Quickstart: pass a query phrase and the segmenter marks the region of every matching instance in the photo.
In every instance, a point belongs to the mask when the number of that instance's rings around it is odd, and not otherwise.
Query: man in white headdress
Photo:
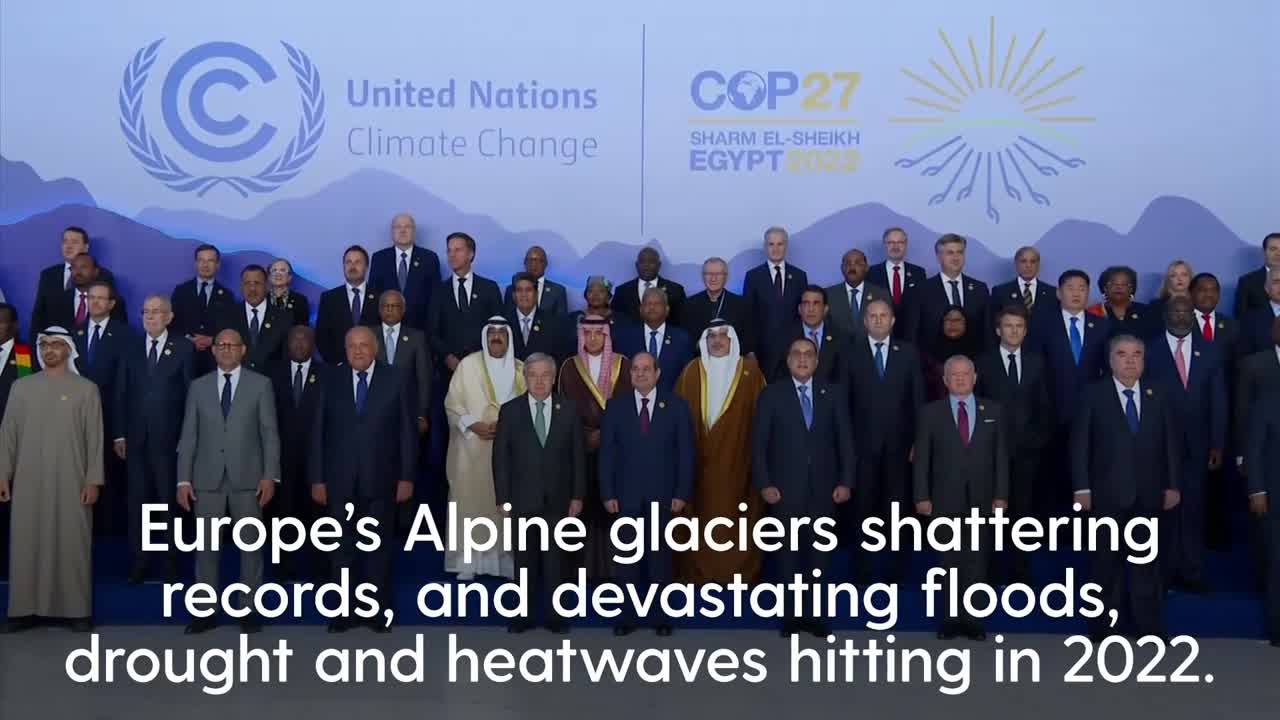
[[[38,618],[70,619],[75,632],[92,631],[92,509],[103,483],[103,420],[98,387],[80,376],[74,364],[77,353],[70,332],[55,325],[38,334],[36,342],[42,371],[14,381],[0,431],[0,502],[12,502],[8,620],[0,632],[14,632],[33,626]]]
[[[450,502],[455,504],[457,521],[486,517],[499,526],[503,518],[497,513],[492,468],[492,445],[496,434],[498,413],[502,404],[525,391],[522,363],[514,358],[511,330],[506,319],[501,316],[492,316],[482,330],[481,349],[466,356],[454,371],[445,400],[450,436],[446,461]],[[457,573],[460,580],[471,580],[477,575],[490,575],[510,578],[514,576],[514,559],[510,553],[501,552],[500,544],[491,551],[472,554],[471,561],[466,563],[462,552],[446,551],[445,570]]]
[[[736,526],[737,517],[747,516],[752,524],[761,514],[760,497],[751,486],[751,432],[757,397],[767,382],[753,358],[742,356],[740,343],[734,327],[717,318],[703,332],[698,344],[700,356],[692,361],[681,374],[675,386],[675,393],[684,398],[690,409],[695,432],[696,460],[693,499],[690,512],[704,524],[716,517],[728,518]],[[704,547],[697,552],[685,553],[679,558],[677,568],[682,580],[694,582],[728,582],[739,572],[748,583],[758,578],[761,566],[760,554],[752,550],[715,551]],[[712,534],[720,543],[735,544],[735,530],[720,527]],[[738,511],[740,502],[748,504],[746,513]]]

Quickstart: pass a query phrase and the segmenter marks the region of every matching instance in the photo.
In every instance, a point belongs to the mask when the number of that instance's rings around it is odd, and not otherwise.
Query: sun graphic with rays
[[[995,224],[1002,218],[996,202],[1001,198],[1048,207],[1051,198],[1032,183],[1084,165],[1084,160],[1051,149],[1074,144],[1065,128],[1095,122],[1096,117],[1063,112],[1078,100],[1066,88],[1084,69],[1083,64],[1061,72],[1054,55],[1041,62],[1035,57],[1047,34],[1042,28],[1024,52],[1020,52],[1016,33],[998,47],[994,16],[989,21],[985,58],[971,34],[967,39],[968,58],[963,58],[942,28],[938,34],[951,64],[928,58],[933,72],[918,73],[904,66],[901,70],[919,94],[904,98],[914,113],[891,117],[889,122],[920,128],[908,141],[916,154],[895,160],[895,167],[919,171],[923,177],[939,177],[938,190],[928,198],[929,205],[970,200],[985,187],[986,215]]]

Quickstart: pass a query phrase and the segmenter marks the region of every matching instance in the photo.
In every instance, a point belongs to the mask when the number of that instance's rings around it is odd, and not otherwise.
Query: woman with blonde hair
[[[1154,322],[1163,323],[1164,311],[1169,298],[1177,296],[1190,297],[1191,281],[1195,274],[1189,262],[1183,259],[1174,259],[1167,267],[1155,300],[1151,304],[1150,311]]]

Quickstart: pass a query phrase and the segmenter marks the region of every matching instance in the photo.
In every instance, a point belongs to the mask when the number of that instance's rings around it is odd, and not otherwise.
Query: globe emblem
[[[727,95],[731,103],[736,107],[743,110],[751,110],[759,107],[765,98],[766,92],[765,79],[760,75],[752,71],[741,71],[732,76],[727,84]]]

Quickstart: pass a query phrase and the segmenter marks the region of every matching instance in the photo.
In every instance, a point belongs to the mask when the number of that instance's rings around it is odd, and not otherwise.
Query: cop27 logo
[[[221,84],[241,92],[252,82],[241,72],[214,61],[235,61],[249,69],[257,82],[267,84],[278,79],[272,65],[256,51],[234,42],[209,42],[184,52],[171,66],[160,89],[160,107],[164,126],[173,140],[204,167],[234,168],[221,172],[191,173],[159,145],[143,111],[144,92],[163,39],[138,50],[126,67],[119,95],[120,125],[131,153],[151,176],[177,192],[195,192],[199,197],[223,183],[247,198],[250,193],[272,192],[296,176],[314,155],[324,129],[324,95],[318,71],[306,54],[285,42],[281,42],[301,93],[301,114],[297,131],[282,152],[264,164],[255,175],[240,170],[242,164],[263,153],[279,132],[276,126],[263,122],[247,137],[232,144],[214,144],[208,140],[244,137],[251,123],[241,114],[215,116],[205,104],[210,89]],[[187,83],[187,78],[199,67],[203,72]],[[189,121],[199,129],[200,136],[192,132]]]
[[[969,35],[966,45],[954,45],[944,30],[939,29],[941,60],[929,57],[930,70],[900,69],[910,81],[909,111],[889,121],[920,129],[908,140],[909,152],[895,161],[894,166],[934,180],[929,206],[984,198],[986,218],[999,224],[1001,200],[1045,207],[1051,204],[1045,185],[1060,175],[1086,165],[1084,160],[1065,151],[1078,142],[1067,130],[1087,126],[1097,118],[1073,110],[1078,99],[1071,85],[1085,67],[1057,64],[1058,56],[1037,57],[1047,33],[1043,29],[1023,48],[1016,33],[997,41],[995,19],[990,17],[986,44]]]

